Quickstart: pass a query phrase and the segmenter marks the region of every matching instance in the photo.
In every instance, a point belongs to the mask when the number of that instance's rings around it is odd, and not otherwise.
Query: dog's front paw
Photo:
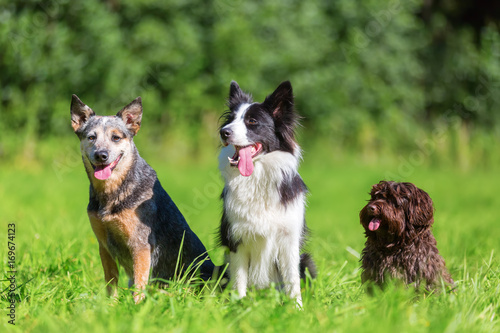
[[[133,297],[135,304],[138,304],[145,299],[145,294],[142,292],[134,292],[133,295]]]
[[[295,304],[297,309],[299,310],[303,310],[303,305],[301,297],[297,297],[295,300]]]

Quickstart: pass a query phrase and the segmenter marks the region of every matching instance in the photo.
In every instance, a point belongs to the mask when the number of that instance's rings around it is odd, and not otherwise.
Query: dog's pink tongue
[[[252,146],[247,146],[249,147],[240,148],[238,153],[239,155],[238,169],[239,169],[241,175],[247,177],[251,175],[253,173],[254,167],[252,159]]]
[[[382,222],[378,219],[373,219],[369,222],[369,226],[368,227],[370,231],[374,231],[378,229],[380,225],[380,222]]]
[[[96,166],[95,170],[94,171],[94,175],[97,179],[102,180],[104,180],[110,177],[112,172],[111,168],[111,164],[104,166]]]

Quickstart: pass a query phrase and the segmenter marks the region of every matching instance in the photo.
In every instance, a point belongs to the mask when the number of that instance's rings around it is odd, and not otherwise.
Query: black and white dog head
[[[235,149],[235,155],[228,160],[232,166],[237,167],[243,176],[251,176],[254,168],[253,163],[260,156],[276,151],[281,151],[296,155],[299,148],[295,140],[295,128],[298,123],[298,116],[294,110],[292,85],[289,81],[282,82],[272,94],[266,97],[263,103],[254,103],[251,96],[243,92],[235,81],[231,81],[228,103],[229,110],[225,115],[225,121],[220,130],[220,135],[224,146],[233,145]]]

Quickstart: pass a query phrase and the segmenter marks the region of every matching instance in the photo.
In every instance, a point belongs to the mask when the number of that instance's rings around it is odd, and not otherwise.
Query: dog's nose
[[[221,138],[226,139],[228,139],[232,134],[232,130],[228,128],[222,128],[220,131]]]
[[[96,151],[94,155],[96,161],[99,162],[106,162],[108,160],[109,156],[108,152],[104,151]]]
[[[368,205],[368,207],[367,207],[369,212],[372,214],[376,214],[377,208],[375,205]]]

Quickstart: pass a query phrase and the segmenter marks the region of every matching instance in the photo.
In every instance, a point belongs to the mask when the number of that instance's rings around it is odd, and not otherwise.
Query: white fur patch
[[[247,128],[244,119],[247,111],[251,104],[245,103],[238,108],[234,120],[223,128],[226,129],[230,129],[233,133],[231,137],[231,143],[238,146],[247,146],[251,144],[247,137]]]
[[[225,181],[225,188],[224,207],[230,226],[231,237],[237,240],[241,240],[236,253],[230,253],[230,275],[236,289],[241,297],[245,296],[247,287],[266,288],[272,283],[283,285],[288,295],[293,298],[301,306],[299,263],[300,265],[300,241],[304,225],[305,199],[304,193],[299,195],[285,207],[280,200],[279,187],[285,175],[293,176],[297,174],[300,152],[298,145],[295,154],[278,151],[262,154],[254,158],[254,173],[249,177],[242,177],[237,168],[230,166],[227,157],[234,156],[235,148],[231,145],[223,148],[219,156],[219,168]]]

